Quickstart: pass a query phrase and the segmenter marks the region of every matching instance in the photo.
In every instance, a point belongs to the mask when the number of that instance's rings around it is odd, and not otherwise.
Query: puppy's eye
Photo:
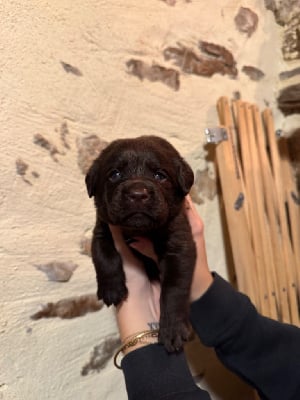
[[[167,176],[164,172],[160,171],[156,171],[154,174],[154,179],[155,179],[162,182],[163,181],[167,180]]]
[[[115,182],[119,180],[120,178],[121,180],[122,175],[120,171],[118,170],[113,170],[109,175],[109,179],[111,182]]]

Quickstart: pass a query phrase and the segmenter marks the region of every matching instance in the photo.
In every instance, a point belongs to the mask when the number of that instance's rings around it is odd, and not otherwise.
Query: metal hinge
[[[225,128],[223,127],[216,127],[212,128],[207,128],[206,127],[205,132],[207,143],[214,143],[216,144],[220,142],[228,139],[227,132]]]

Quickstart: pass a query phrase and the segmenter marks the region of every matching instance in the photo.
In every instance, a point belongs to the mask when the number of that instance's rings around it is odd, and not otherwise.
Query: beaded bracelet
[[[145,344],[151,344],[148,342],[143,340],[143,339],[148,338],[157,338],[158,336],[158,330],[147,330],[135,334],[125,339],[125,341],[117,351],[114,357],[114,364],[116,368],[121,369],[122,369],[121,365],[117,363],[117,359],[120,353],[127,349],[136,345],[140,343]]]

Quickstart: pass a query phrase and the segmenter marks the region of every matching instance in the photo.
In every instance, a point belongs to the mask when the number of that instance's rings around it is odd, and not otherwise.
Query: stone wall
[[[278,9],[275,2],[263,2],[256,0],[212,0],[208,3],[197,0],[110,1],[104,0],[1,1],[0,118],[1,123],[0,248],[1,311],[0,330],[0,400],[40,400],[127,399],[122,374],[113,367],[111,355],[118,342],[113,310],[102,307],[95,297],[96,281],[89,253],[90,232],[95,220],[93,203],[87,195],[84,183],[84,174],[90,162],[106,143],[116,138],[146,134],[156,134],[170,140],[194,168],[196,179],[193,198],[205,222],[209,265],[227,278],[229,266],[222,227],[214,166],[205,146],[204,128],[218,124],[215,103],[220,96],[239,96],[262,107],[269,105],[275,111],[277,128],[289,131],[298,124],[297,115],[284,116],[277,109],[277,98],[286,84],[282,73],[298,67],[299,56],[291,61],[281,49],[286,47],[281,38],[290,22],[278,23]],[[249,389],[218,364],[213,352],[195,343],[187,349],[195,377],[200,384],[210,388],[216,399],[252,399]],[[295,82],[298,71],[287,77]],[[299,54],[298,43],[292,53]]]

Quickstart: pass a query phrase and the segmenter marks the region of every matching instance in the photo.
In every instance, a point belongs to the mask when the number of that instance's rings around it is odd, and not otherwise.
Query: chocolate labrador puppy
[[[121,258],[115,248],[108,224],[117,225],[121,227],[125,240],[130,240],[136,236],[145,236],[151,239],[158,258],[161,286],[161,311],[159,335],[159,341],[164,344],[168,351],[172,352],[180,349],[189,336],[189,296],[196,256],[196,252],[190,226],[183,207],[184,199],[193,184],[194,176],[192,170],[172,145],[164,139],[154,136],[142,136],[137,138],[116,140],[110,143],[93,163],[86,176],[86,184],[89,196],[94,198],[96,210],[96,224],[94,230],[92,244],[92,257],[96,272],[98,287],[98,296],[107,305],[117,305],[127,297],[126,281]],[[144,258],[150,278],[155,275],[154,261]]]

